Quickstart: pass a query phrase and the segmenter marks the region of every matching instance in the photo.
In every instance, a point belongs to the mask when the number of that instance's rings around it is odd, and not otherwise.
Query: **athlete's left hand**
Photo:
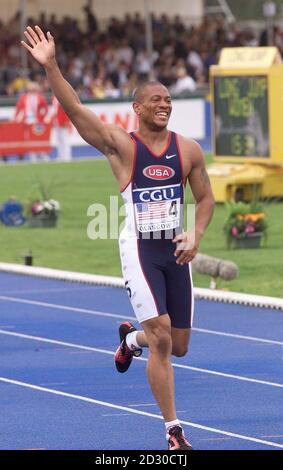
[[[176,249],[173,255],[177,258],[176,261],[177,264],[183,265],[190,262],[196,255],[199,247],[199,242],[197,239],[195,232],[185,232],[178,235],[171,241],[176,244]]]

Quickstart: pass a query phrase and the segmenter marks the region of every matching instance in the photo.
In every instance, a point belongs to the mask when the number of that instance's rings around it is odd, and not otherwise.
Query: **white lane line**
[[[94,310],[67,306],[58,304],[54,304],[40,301],[30,300],[5,296],[0,296],[0,300],[16,302],[17,303],[22,303],[26,304],[35,305],[42,307],[52,308],[66,311],[70,311],[78,313],[88,314],[90,315],[108,317],[116,318],[120,320],[126,319],[127,320],[136,320],[136,318],[131,316],[121,315],[111,313]]]
[[[283,346],[283,342],[279,341],[266,339],[249,336],[245,336],[237,334],[228,333],[219,331],[203,329],[201,328],[193,328],[193,330],[202,333],[204,333],[216,335],[230,337],[238,339],[242,339],[250,341],[260,342],[274,345],[278,345]]]
[[[46,343],[54,344],[67,347],[100,353],[107,354],[113,356],[115,352],[113,351],[97,348],[66,342],[60,341],[42,337],[33,336],[25,334],[6,331],[4,330],[0,330],[0,334],[17,337],[30,340]],[[189,370],[206,374],[228,378],[241,381],[253,383],[280,388],[283,388],[283,384],[266,381],[261,380],[248,377],[225,373],[208,369],[199,368],[176,363],[172,363],[173,367],[178,368]],[[134,360],[147,361],[147,359],[142,357],[134,358]]]
[[[101,290],[105,288],[102,286],[88,286],[84,285],[81,287],[59,288],[37,289],[26,289],[24,292],[25,295],[30,294],[44,294],[55,293],[76,292],[94,290]],[[21,290],[10,290],[5,292],[10,295],[20,294],[19,295],[23,293],[23,291]]]
[[[26,449],[21,449],[19,450],[28,451],[33,451],[48,450],[45,448],[28,448]]]
[[[46,383],[41,383],[38,385],[43,386],[53,386],[64,385],[68,385],[68,383],[66,382],[48,382]]]
[[[131,413],[149,417],[163,420],[163,417],[159,415],[131,408],[124,406],[117,405],[112,403],[106,402],[83,396],[69,393],[47,388],[24,382],[4,377],[0,377],[0,381],[8,384],[15,385],[59,396],[65,397],[90,403]],[[210,427],[187,421],[181,420],[181,424],[187,425],[187,426],[211,432],[222,435],[233,437],[239,439],[253,442],[264,445],[283,449],[283,444],[281,444],[239,434],[233,433],[215,428]]]
[[[225,441],[233,439],[230,437],[226,437],[224,438],[210,438],[205,439],[203,438],[199,440],[203,441]]]
[[[151,403],[147,404],[129,404],[128,406],[136,408],[143,407],[156,407],[158,406],[157,403]]]
[[[113,318],[121,320],[130,320],[135,322],[137,321],[135,317],[122,314],[116,314],[89,309],[82,308],[50,303],[39,301],[25,299],[6,296],[0,296],[0,300],[8,301],[33,305],[37,305],[37,306],[56,309],[73,312],[91,315],[95,316],[99,316]],[[227,336],[233,338],[251,341],[261,342],[270,344],[275,345],[283,346],[283,341],[279,341],[266,339],[223,332],[212,330],[197,328],[194,327],[193,330],[202,333],[223,336]]]

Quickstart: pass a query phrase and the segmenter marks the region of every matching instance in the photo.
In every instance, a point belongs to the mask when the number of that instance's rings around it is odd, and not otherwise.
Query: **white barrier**
[[[40,267],[26,266],[17,264],[5,263],[0,263],[0,271],[12,274],[20,274],[44,278],[89,284],[120,288],[125,288],[123,278],[116,277],[88,274],[86,273],[72,272]],[[205,288],[194,288],[195,298],[228,303],[274,309],[283,311],[283,299],[264,296],[260,296],[227,291],[207,289]]]

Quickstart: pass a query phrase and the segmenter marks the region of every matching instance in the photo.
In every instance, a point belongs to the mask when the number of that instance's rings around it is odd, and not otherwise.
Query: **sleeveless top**
[[[125,188],[121,190],[121,194],[124,200],[126,209],[126,224],[124,230],[130,235],[134,235],[144,239],[143,234],[155,234],[161,233],[160,238],[164,238],[164,232],[170,231],[173,236],[183,230],[184,181],[182,159],[178,141],[178,137],[173,131],[168,131],[168,140],[166,148],[160,155],[156,155],[141,139],[134,131],[130,134],[135,143],[135,154],[131,180]]]

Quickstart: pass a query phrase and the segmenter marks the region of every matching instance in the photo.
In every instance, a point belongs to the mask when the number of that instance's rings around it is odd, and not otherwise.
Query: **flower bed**
[[[262,204],[257,203],[246,204],[242,202],[238,203],[232,202],[227,204],[228,212],[228,216],[224,225],[224,229],[226,236],[227,244],[229,248],[259,248],[263,234],[265,236],[267,231],[266,214],[264,213]]]
[[[37,200],[32,203],[28,217],[29,226],[34,227],[54,227],[57,225],[58,215],[60,208],[59,202],[53,199],[47,201],[43,201]]]

